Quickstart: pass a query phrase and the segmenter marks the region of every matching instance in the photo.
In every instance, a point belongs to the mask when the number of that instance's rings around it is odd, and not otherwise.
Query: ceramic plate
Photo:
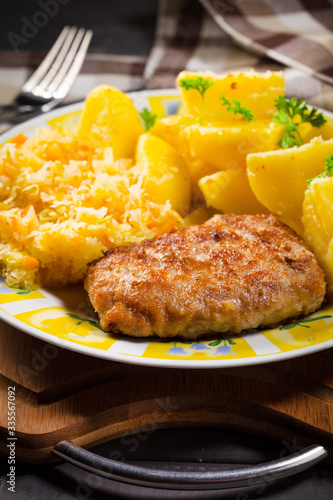
[[[29,291],[7,288],[1,278],[0,285],[0,319],[26,333],[58,346],[93,356],[126,363],[175,368],[211,368],[253,365],[293,358],[333,347],[333,307],[329,306],[306,318],[282,327],[234,337],[213,340],[195,341],[170,341],[139,339],[114,336],[101,330],[89,302],[88,296],[81,285],[69,286],[59,290],[38,289]],[[84,104],[75,104],[43,115],[28,121],[12,129],[1,137],[1,144],[20,132],[29,136],[38,128],[58,124],[74,127]],[[138,109],[149,108],[159,116],[176,113],[180,102],[177,90],[164,90],[132,93],[131,96]]]

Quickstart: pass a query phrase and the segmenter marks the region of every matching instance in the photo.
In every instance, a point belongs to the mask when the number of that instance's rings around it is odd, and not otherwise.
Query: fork
[[[93,34],[92,30],[86,30],[83,28],[65,26],[61,32],[53,46],[37,69],[25,83],[21,88],[13,103],[9,105],[0,106],[0,121],[10,121],[8,114],[14,114],[14,117],[27,114],[33,112],[44,112],[49,110],[58,104],[65,98],[73,84],[76,77],[80,70],[90,43],[91,38]]]

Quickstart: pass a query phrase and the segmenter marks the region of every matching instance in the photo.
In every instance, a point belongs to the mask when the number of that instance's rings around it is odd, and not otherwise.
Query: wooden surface
[[[208,370],[188,370],[139,367],[111,362],[86,356],[48,344],[18,331],[6,324],[0,322],[0,454],[8,457],[7,438],[7,399],[8,387],[16,385],[16,457],[21,462],[36,463],[54,460],[51,455],[52,447],[61,440],[69,439],[77,444],[88,448],[109,440],[134,432],[148,432],[155,428],[178,426],[210,426],[228,428],[245,431],[272,438],[281,442],[296,443],[296,447],[317,443],[327,446],[333,457],[333,377],[332,370],[333,350],[327,350],[313,355],[282,362],[250,367]]]

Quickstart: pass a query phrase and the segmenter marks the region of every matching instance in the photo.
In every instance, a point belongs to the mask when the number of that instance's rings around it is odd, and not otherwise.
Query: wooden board
[[[286,442],[287,446],[296,448],[315,443],[321,444],[328,448],[333,457],[333,349],[293,360],[256,366],[227,369],[189,370],[140,367],[112,362],[86,356],[48,344],[0,322],[0,454],[8,456],[7,400],[8,396],[8,387],[15,386],[16,420],[16,460],[28,463],[43,463],[54,460],[50,452],[57,442],[68,439],[86,448],[136,431],[147,432],[159,427],[186,426],[214,426],[243,430]]]

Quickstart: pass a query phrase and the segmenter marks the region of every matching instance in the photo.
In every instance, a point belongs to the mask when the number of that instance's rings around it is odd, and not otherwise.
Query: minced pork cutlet
[[[93,306],[99,315],[102,328],[107,331],[138,337],[158,336],[163,337],[180,337],[190,339],[226,332],[238,334],[244,330],[275,325],[287,319],[310,314],[320,307],[324,299],[326,286],[323,273],[314,256],[294,232],[272,215],[216,215],[202,225],[188,226],[169,234],[165,234],[154,240],[116,248],[91,265],[85,280],[85,286]]]

